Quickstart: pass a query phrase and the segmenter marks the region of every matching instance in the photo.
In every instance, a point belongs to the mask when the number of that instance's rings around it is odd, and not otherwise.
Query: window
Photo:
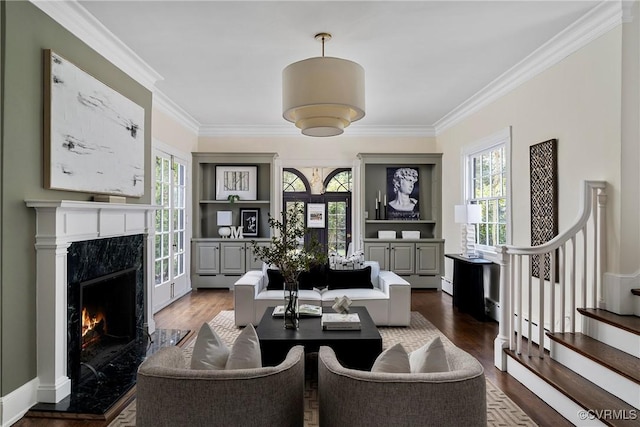
[[[303,193],[307,193],[308,184],[306,178],[297,171],[293,169],[285,169],[283,172],[283,190],[285,193],[298,192]]]
[[[186,196],[187,162],[161,150],[156,150],[155,157],[155,187],[154,196],[155,204],[160,207],[156,210],[155,233],[154,237],[155,253],[154,259],[155,269],[155,285],[153,298],[154,312],[166,305],[169,301],[185,291],[187,287],[187,277],[186,272],[187,258],[186,249],[187,241]]]
[[[327,203],[327,241],[329,252],[335,252],[346,257],[348,246],[351,240],[350,206],[352,187],[352,173],[350,169],[338,169],[328,176],[326,182],[325,202]]]
[[[305,213],[307,203],[320,203],[325,205],[325,211],[326,223],[324,228],[312,229],[320,243],[326,246],[328,251],[346,255],[351,238],[351,214],[350,210],[352,185],[352,171],[348,169],[334,169],[322,182],[318,181],[322,188],[312,191],[312,183],[298,170],[286,167],[283,171],[283,208],[286,213],[296,202],[305,204]]]
[[[479,249],[490,249],[495,246],[507,244],[510,240],[510,129],[508,128],[474,144],[465,151],[466,175],[465,197],[467,203],[480,205],[482,215],[480,223],[476,225],[476,243]]]

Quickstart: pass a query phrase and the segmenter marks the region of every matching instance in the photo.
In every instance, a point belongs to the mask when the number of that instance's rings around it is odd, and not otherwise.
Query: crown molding
[[[352,128],[350,127],[344,132],[352,136],[374,136],[397,137],[435,137],[436,135],[435,129],[433,126],[419,125],[408,125],[404,126],[400,125],[396,126],[372,126],[363,125]]]
[[[571,25],[544,44],[514,66],[499,76],[478,92],[440,119],[434,124],[435,134],[438,135],[506,94],[567,57],[589,43],[622,23],[623,7],[620,0],[605,0]]]
[[[634,18],[632,10],[634,5],[639,0],[622,0],[622,20],[624,23],[628,23],[633,22],[633,18]]]
[[[161,91],[156,88],[153,93],[153,107],[154,107],[166,114],[175,120],[190,131],[197,135],[198,135],[201,127],[200,123],[188,113],[173,101]]]
[[[33,4],[85,43],[150,91],[152,91],[157,81],[162,80],[162,76],[112,33],[101,23],[75,0],[58,1],[42,0],[30,0]]]
[[[219,137],[230,136],[253,137],[280,137],[303,136],[298,128],[291,124],[283,124],[281,125],[240,125],[236,126],[214,125],[201,125],[199,131],[199,136],[206,137]],[[344,134],[337,136],[364,136],[373,137],[377,136],[394,137],[435,137],[435,129],[431,126],[376,126],[354,125],[345,129]]]

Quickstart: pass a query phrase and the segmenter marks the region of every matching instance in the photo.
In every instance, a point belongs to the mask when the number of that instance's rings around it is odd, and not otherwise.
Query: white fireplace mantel
[[[144,257],[145,303],[145,325],[151,334],[155,329],[152,310],[153,270],[154,260],[153,255],[154,213],[158,206],[138,204],[121,204],[97,202],[25,200],[26,205],[36,210],[36,254],[37,352],[37,374],[39,382],[37,396],[39,402],[56,403],[71,393],[71,382],[67,374],[67,251],[72,242],[104,238],[143,234],[147,238]]]

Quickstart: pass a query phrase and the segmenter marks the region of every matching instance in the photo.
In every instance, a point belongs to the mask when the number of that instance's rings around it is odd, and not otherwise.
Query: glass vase
[[[299,325],[299,319],[298,292],[299,290],[297,281],[290,283],[285,283],[284,296],[285,309],[284,316],[284,329],[298,329]]]

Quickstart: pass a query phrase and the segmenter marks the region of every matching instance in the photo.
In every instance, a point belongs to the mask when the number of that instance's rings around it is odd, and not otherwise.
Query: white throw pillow
[[[398,343],[384,351],[377,357],[371,369],[371,372],[400,373],[409,373],[411,372],[408,354],[400,343]]]
[[[193,348],[193,352],[191,362],[191,369],[197,369],[224,370],[229,356],[230,352],[227,346],[213,330],[209,324],[203,323],[199,331]]]
[[[243,369],[258,368],[262,367],[261,356],[261,352],[258,338],[255,330],[252,324],[248,324],[238,336],[231,349],[226,365],[226,369]]]
[[[410,353],[409,358],[411,373],[422,373],[445,372],[450,371],[447,360],[445,349],[440,337],[435,337],[435,338],[420,348]]]

